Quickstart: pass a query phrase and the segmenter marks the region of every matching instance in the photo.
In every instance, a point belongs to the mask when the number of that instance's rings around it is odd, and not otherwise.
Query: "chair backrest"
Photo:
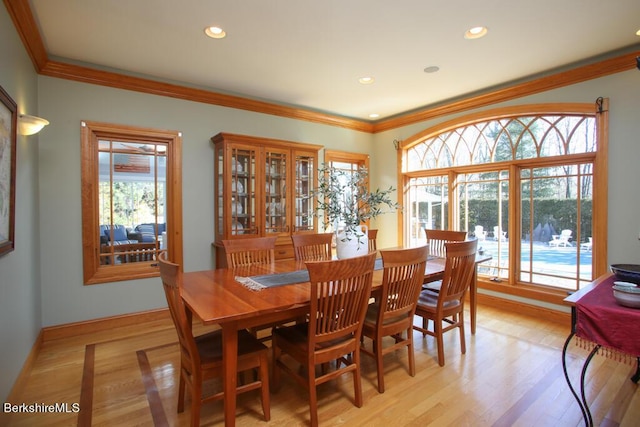
[[[275,247],[276,237],[258,237],[256,238],[225,240],[221,241],[225,249],[227,266],[229,268],[259,264],[269,264],[275,261]]]
[[[562,239],[564,239],[568,240],[571,238],[572,234],[572,230],[568,229],[565,229],[561,231],[561,235],[560,235]]]
[[[463,231],[443,230],[437,230],[425,229],[425,232],[427,240],[427,244],[429,247],[429,254],[438,257],[446,257],[445,243],[450,242],[454,242],[465,241],[467,232]]]
[[[452,301],[462,302],[474,276],[476,251],[477,247],[477,240],[473,240],[460,242],[450,242],[445,244],[446,248],[446,254],[445,269],[438,299],[438,309],[441,309]]]
[[[378,230],[376,229],[368,229],[369,252],[373,252],[377,251],[377,240],[376,242]]]
[[[357,346],[362,332],[362,326],[371,292],[372,278],[376,254],[370,252],[366,255],[353,258],[329,261],[315,261],[306,263],[310,278],[310,313],[308,346],[310,354],[314,353],[319,345],[335,340],[342,341],[340,356],[344,354],[344,346]],[[337,357],[330,354],[323,354],[327,361]]]
[[[402,318],[407,318],[411,321],[415,312],[416,304],[422,287],[429,250],[428,246],[397,250],[384,250],[380,252],[383,262],[383,277],[382,288],[379,300],[378,325],[384,325],[389,319]]]
[[[313,234],[294,234],[291,237],[293,243],[295,259],[297,260],[312,261],[320,261],[331,260],[331,248],[333,233],[315,233]]]
[[[166,257],[166,252],[162,252],[158,258],[160,274],[170,312],[178,337],[181,354],[182,366],[188,375],[199,375],[200,358],[192,332],[191,320],[187,314],[181,293],[179,284],[181,279],[180,276],[179,265],[169,262]]]

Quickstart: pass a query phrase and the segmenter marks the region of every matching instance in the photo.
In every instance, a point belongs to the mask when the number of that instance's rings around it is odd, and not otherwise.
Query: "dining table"
[[[306,267],[304,261],[286,259],[267,264],[252,265],[247,267],[225,268],[180,273],[178,278],[182,287],[182,296],[188,310],[199,318],[204,325],[219,325],[222,331],[223,341],[223,360],[224,418],[226,426],[234,426],[236,409],[237,366],[238,330],[278,322],[284,322],[302,317],[309,313],[310,299],[308,274],[305,278]],[[258,290],[246,284],[248,278],[284,277],[288,275],[297,275],[302,282],[271,286]],[[430,257],[427,262],[424,275],[425,282],[440,280],[443,276],[445,265],[445,258]],[[475,328],[477,283],[474,276],[470,289],[470,309],[471,333],[475,334]],[[383,272],[380,260],[377,259],[372,281],[372,293],[382,285]],[[476,264],[490,260],[490,256],[477,254]]]
[[[640,309],[620,305],[615,299],[612,288],[617,279],[613,273],[608,273],[599,277],[587,285],[569,295],[564,300],[571,308],[571,330],[565,342],[562,352],[562,363],[565,379],[570,390],[581,410],[586,427],[592,427],[594,422],[586,396],[585,387],[587,369],[594,356],[599,353],[606,357],[629,364],[635,363],[636,369],[630,380],[637,384],[640,380]],[[575,389],[567,368],[567,357],[569,344],[573,339],[578,346],[590,351],[583,363],[578,384],[579,390]]]

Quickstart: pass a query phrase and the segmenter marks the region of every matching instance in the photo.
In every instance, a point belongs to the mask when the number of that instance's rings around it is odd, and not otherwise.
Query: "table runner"
[[[616,358],[622,361],[634,361],[636,357],[640,357],[640,310],[621,306],[617,303],[613,295],[612,285],[616,278],[611,276],[581,298],[576,303],[576,333],[579,345],[585,348],[593,348],[596,344],[604,347],[602,354],[609,357]]]
[[[308,270],[304,269],[291,272],[261,275],[248,277],[236,276],[235,280],[241,283],[248,288],[254,290],[258,291],[266,288],[306,282],[310,281]],[[382,269],[382,259],[375,259],[374,270]]]

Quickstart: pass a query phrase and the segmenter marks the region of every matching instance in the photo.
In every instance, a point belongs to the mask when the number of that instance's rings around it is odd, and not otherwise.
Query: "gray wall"
[[[15,251],[0,257],[0,401],[4,402],[34,343],[42,325],[40,305],[41,306],[38,215],[38,136],[19,136],[17,140]],[[30,60],[4,7],[0,7],[0,84],[17,104],[19,113],[38,115],[37,102],[37,77]]]
[[[372,135],[344,129],[198,103],[39,76],[39,105],[42,115],[52,123],[41,132],[40,156],[41,261],[43,295],[42,316],[43,326],[55,325],[167,306],[158,278],[84,286],[82,280],[80,125],[82,120],[97,121],[182,131],[183,137],[183,204],[184,268],[188,271],[213,268],[213,254],[211,244],[214,238],[213,221],[213,149],[209,138],[222,131],[318,144],[330,148],[369,153]]]

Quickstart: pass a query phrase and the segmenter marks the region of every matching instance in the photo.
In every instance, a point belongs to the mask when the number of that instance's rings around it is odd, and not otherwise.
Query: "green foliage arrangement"
[[[399,204],[393,201],[390,196],[395,190],[392,186],[385,190],[376,189],[372,192],[368,191],[368,172],[366,168],[361,168],[356,171],[350,171],[339,169],[324,164],[318,169],[319,175],[318,188],[311,194],[317,198],[317,216],[322,215],[325,229],[330,225],[335,232],[340,227],[342,227],[348,241],[359,226],[370,219],[374,219],[381,214],[394,211],[400,208]]]

